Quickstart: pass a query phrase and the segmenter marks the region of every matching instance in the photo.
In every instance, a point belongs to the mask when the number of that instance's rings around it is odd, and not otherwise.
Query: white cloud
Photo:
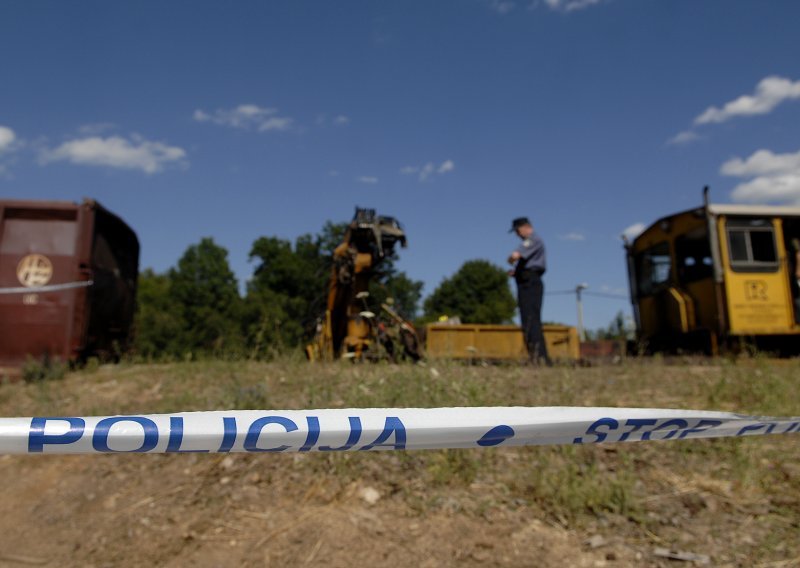
[[[244,104],[231,109],[218,109],[211,114],[198,108],[193,114],[193,119],[198,122],[209,122],[219,125],[243,129],[254,129],[258,131],[287,130],[292,126],[293,119],[287,116],[278,116],[278,109],[261,107],[253,104]]]
[[[67,161],[74,164],[137,170],[150,174],[162,171],[166,165],[173,164],[179,165],[185,164],[186,152],[182,148],[146,140],[138,136],[133,136],[130,140],[117,136],[106,137],[92,137],[70,140],[51,150],[46,148],[40,155],[40,162],[44,164],[57,161]]]
[[[317,125],[321,127],[325,127],[331,125],[338,127],[346,126],[350,124],[351,121],[350,117],[344,114],[338,114],[332,117],[324,113],[318,115],[315,121]]]
[[[571,12],[581,10],[600,3],[604,0],[544,0],[544,3],[552,10],[566,12]]]
[[[504,15],[509,13],[516,7],[516,3],[510,0],[490,0],[489,4],[490,8],[499,14]]]
[[[732,197],[735,201],[755,203],[774,202],[787,203],[800,206],[800,173],[792,175],[760,177],[736,187],[732,193]]]
[[[15,160],[12,154],[23,144],[17,137],[15,132],[9,127],[0,125],[0,157],[3,161],[0,164],[0,177],[10,177],[10,171],[9,167]]]
[[[738,157],[732,159],[722,164],[719,172],[723,175],[742,178],[753,178],[734,188],[731,195],[735,201],[755,203],[774,202],[795,204],[800,206],[800,151],[794,153],[776,154],[768,150],[760,149],[744,160]]]
[[[727,103],[721,108],[711,106],[694,119],[696,124],[721,123],[738,116],[749,116],[767,114],[785,101],[796,99],[800,99],[800,81],[792,81],[786,78],[775,76],[771,76],[760,81],[753,95],[743,95],[734,100]]]
[[[429,162],[422,166],[419,173],[419,181],[425,181],[437,170],[432,162]]]
[[[451,160],[446,160],[441,164],[437,170],[437,174],[442,174],[450,172],[455,169],[455,163]]]
[[[0,153],[11,149],[11,145],[12,146],[16,139],[16,135],[14,131],[10,128],[5,126],[0,125]]]
[[[258,125],[258,130],[259,132],[274,130],[286,130],[291,127],[293,120],[288,117],[270,117]]]
[[[646,228],[646,224],[638,222],[626,228],[622,232],[622,237],[627,239],[632,240],[639,236]]]
[[[447,159],[437,166],[432,162],[428,162],[421,166],[415,166],[409,165],[401,168],[400,173],[404,175],[411,175],[418,174],[419,181],[423,182],[430,178],[433,174],[442,175],[451,172],[455,170],[455,164],[453,160]]]
[[[333,170],[329,170],[328,175],[331,177],[336,177],[340,175],[340,173],[338,170],[332,169]]]
[[[371,176],[361,176],[357,178],[358,182],[366,184],[375,184],[379,181],[377,177]]]
[[[757,151],[745,160],[737,157],[726,162],[721,166],[720,173],[727,176],[745,177],[767,175],[781,174],[800,170],[800,150],[796,153],[782,154],[775,154],[768,150],[761,149]]]
[[[577,232],[571,232],[560,236],[561,240],[574,241],[584,241],[586,236],[581,233]]]
[[[691,130],[687,130],[679,133],[667,141],[667,145],[676,145],[685,144],[699,139],[700,137],[698,134]]]

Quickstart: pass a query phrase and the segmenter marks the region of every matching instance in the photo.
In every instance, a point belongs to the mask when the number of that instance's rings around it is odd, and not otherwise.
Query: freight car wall
[[[18,366],[29,357],[71,360],[97,352],[103,353],[126,345],[132,321],[138,270],[138,242],[134,233],[118,218],[93,201],[87,199],[80,205],[60,202],[0,201],[0,366]]]

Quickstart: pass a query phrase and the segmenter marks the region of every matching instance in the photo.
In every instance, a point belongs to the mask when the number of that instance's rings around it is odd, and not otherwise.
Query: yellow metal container
[[[465,324],[454,325],[444,324],[429,324],[426,328],[426,353],[428,357],[435,358],[506,360],[523,360],[527,358],[527,352],[520,327],[511,325]],[[579,342],[576,328],[568,326],[554,325],[543,325],[543,331],[549,354],[552,359],[573,361],[579,358]]]

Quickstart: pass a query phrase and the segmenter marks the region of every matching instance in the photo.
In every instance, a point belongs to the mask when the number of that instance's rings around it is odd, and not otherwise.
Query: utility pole
[[[583,319],[582,291],[588,288],[588,283],[582,283],[577,285],[575,289],[576,295],[577,313],[578,321],[578,330],[579,340],[582,342],[586,341]]]

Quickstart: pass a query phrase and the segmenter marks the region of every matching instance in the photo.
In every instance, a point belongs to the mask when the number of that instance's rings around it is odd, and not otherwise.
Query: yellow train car
[[[800,267],[800,207],[729,205],[710,204],[706,187],[703,206],[659,219],[626,246],[630,289],[639,342],[649,351],[704,351],[715,355],[723,347],[736,348],[745,345],[784,354],[800,353]]]

